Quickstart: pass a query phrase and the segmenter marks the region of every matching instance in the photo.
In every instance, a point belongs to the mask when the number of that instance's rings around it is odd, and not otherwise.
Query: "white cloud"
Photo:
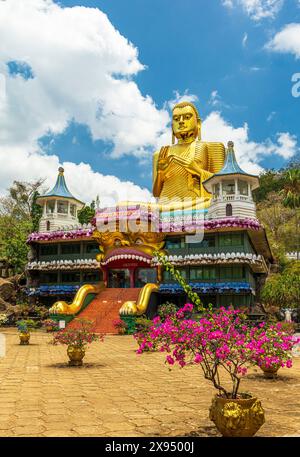
[[[113,155],[117,157],[126,154],[147,154],[146,146],[156,146],[169,120],[168,111],[157,109],[151,97],[142,95],[137,85],[132,78],[145,67],[139,62],[137,49],[113,27],[106,15],[98,9],[77,6],[72,8],[63,8],[49,0],[11,0],[7,2],[0,2],[0,72],[5,79],[6,89],[6,103],[1,105],[0,118],[2,144],[22,145],[30,148],[36,146],[36,139],[48,132],[59,133],[63,131],[71,120],[88,125],[94,139],[108,140],[114,144]],[[26,62],[30,66],[35,77],[26,81],[21,76],[9,77],[6,63],[10,61]]]
[[[276,34],[272,40],[268,43],[266,47],[270,50],[275,52],[288,53],[294,54],[297,59],[300,58],[300,23],[292,23],[285,26],[281,31]]]
[[[270,18],[273,19],[278,13],[284,4],[284,0],[222,0],[222,4],[226,7],[233,9],[234,7],[241,6],[244,10],[249,16],[249,17],[255,21],[259,21],[266,18]]]
[[[60,157],[44,154],[37,140],[46,133],[63,133],[71,120],[87,125],[90,129],[93,139],[109,140],[113,145],[113,156],[117,158],[125,154],[136,157],[145,164],[145,170],[151,170],[150,161],[153,151],[163,145],[170,144],[171,131],[168,125],[170,118],[167,108],[182,100],[198,102],[197,96],[186,91],[183,95],[175,91],[173,100],[166,102],[163,109],[158,110],[150,96],[143,96],[133,78],[144,66],[139,62],[137,49],[122,36],[99,9],[82,7],[63,8],[49,0],[11,0],[0,3],[0,194],[4,193],[14,179],[26,181],[45,177],[47,187],[53,187],[59,165],[63,165],[70,191],[80,199],[89,203],[98,193],[102,201],[106,198],[125,200],[149,200],[151,196],[149,191],[130,182],[123,182],[115,176],[106,176],[92,170],[88,164],[61,163]],[[274,144],[270,139],[261,144],[249,140],[247,123],[242,127],[236,128],[224,120],[220,113],[212,112],[203,123],[203,139],[226,142],[230,140],[236,141],[238,158],[248,171],[258,171],[259,167],[255,162],[265,154],[277,153],[284,157],[289,157],[295,147],[296,139],[287,133],[281,133]],[[20,75],[11,78],[6,65],[8,61],[26,62],[31,68],[35,78],[26,80]],[[216,89],[211,97],[219,97]],[[80,139],[73,137],[74,143]]]
[[[276,111],[272,111],[268,116],[267,118],[267,122],[271,122],[273,120],[277,113]]]
[[[211,93],[209,101],[209,105],[210,104],[213,106],[218,105],[220,101],[220,97],[217,90],[213,90]]]
[[[165,136],[169,115],[166,109],[158,110],[150,96],[142,96],[137,84],[131,79],[145,67],[139,62],[137,49],[113,27],[106,15],[98,9],[82,7],[62,8],[51,0],[11,0],[0,3],[0,140],[1,179],[0,192],[4,191],[14,179],[27,179],[46,175],[53,182],[59,160],[56,156],[44,156],[38,144],[38,139],[45,134],[57,134],[63,132],[71,120],[88,125],[94,140],[99,139],[113,143],[112,156],[117,157],[128,154],[146,158]],[[10,76],[6,62],[18,61],[20,68],[24,62],[31,67],[35,78],[26,80],[20,75]],[[103,186],[104,176],[94,172],[94,183],[98,183],[99,189],[108,194],[114,184],[120,192],[121,181],[110,176],[110,185]],[[75,190],[79,197],[89,199],[94,196],[90,183],[83,178]],[[132,196],[134,190],[137,194],[136,198],[148,197],[148,191],[124,182],[123,195],[127,193]],[[84,165],[78,165],[78,172],[82,171]],[[89,178],[93,176],[89,168]]]
[[[289,159],[295,155],[297,151],[299,151],[298,147],[297,146],[297,137],[294,135],[292,135],[287,132],[282,132],[277,134],[277,141],[279,146],[276,150],[276,153],[285,159]]]
[[[248,39],[248,35],[246,32],[243,37],[242,43],[243,47],[246,47]]]
[[[28,153],[24,149],[14,148],[9,148],[6,155],[5,147],[1,151],[0,184],[1,182],[0,194],[4,192],[12,183],[14,179],[28,182],[42,178],[46,179],[42,189],[48,190],[54,186],[58,171],[59,164],[63,166],[65,170],[65,178],[70,191],[75,197],[85,202],[89,202],[99,194],[101,202],[109,200],[112,203],[122,200],[150,201],[151,195],[148,189],[140,187],[129,181],[125,182],[114,176],[107,175],[105,176],[98,172],[93,171],[89,164],[83,163],[76,164],[69,162],[60,163],[59,158],[55,155],[44,155],[40,153]]]
[[[250,173],[258,173],[263,169],[257,164],[262,158],[270,156],[270,169],[272,166],[272,155],[276,154],[285,159],[292,157],[298,150],[296,137],[286,132],[277,134],[277,141],[275,142],[270,139],[266,139],[263,143],[257,143],[249,139],[249,129],[247,123],[240,127],[235,127],[230,124],[223,118],[219,112],[213,112],[204,120],[202,127],[202,141],[221,141],[226,145],[228,141],[234,141],[236,156],[241,167],[246,171]]]
[[[190,94],[188,90],[184,90],[186,91],[182,94],[181,95],[179,91],[174,91],[174,98],[172,99],[167,102],[167,106],[172,110],[175,104],[179,103],[183,101],[193,103],[198,101],[198,97],[194,94]]]
[[[222,99],[217,90],[213,90],[210,95],[210,97],[208,103],[215,109],[227,108],[228,110],[230,107],[230,105],[226,104]]]

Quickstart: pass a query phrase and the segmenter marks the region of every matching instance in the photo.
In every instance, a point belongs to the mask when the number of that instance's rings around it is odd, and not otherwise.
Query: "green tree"
[[[36,199],[38,195],[38,190],[43,183],[42,179],[32,183],[14,181],[12,186],[8,189],[8,196],[0,198],[0,256],[13,265],[16,271],[20,272],[24,269],[27,259],[28,247],[26,243],[26,239],[30,233],[38,228],[39,219],[41,215],[41,211],[36,203]]]
[[[85,205],[83,209],[78,212],[78,219],[81,224],[89,224],[95,215],[95,201],[93,200],[90,205]]]
[[[296,308],[300,306],[300,263],[296,261],[289,263],[281,274],[273,274],[269,276],[262,290],[261,297],[265,304],[270,305],[277,306],[281,308]]]
[[[299,251],[300,247],[299,236],[299,220],[300,198],[300,168],[292,168],[294,169],[287,170],[284,175],[285,180],[284,185],[282,192],[283,198],[283,205],[293,210],[295,219],[295,224],[296,242],[295,246],[297,253],[297,260],[299,260]]]

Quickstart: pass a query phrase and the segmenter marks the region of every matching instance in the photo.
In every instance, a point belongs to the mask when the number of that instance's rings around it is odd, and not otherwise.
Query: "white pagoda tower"
[[[84,203],[73,196],[68,189],[64,177],[64,170],[61,166],[58,170],[59,172],[56,183],[52,190],[46,194],[38,197],[36,202],[43,207],[43,213],[40,221],[39,228],[40,232],[54,231],[57,230],[63,226],[73,226],[79,224],[78,217],[77,218],[78,211],[84,207]]]

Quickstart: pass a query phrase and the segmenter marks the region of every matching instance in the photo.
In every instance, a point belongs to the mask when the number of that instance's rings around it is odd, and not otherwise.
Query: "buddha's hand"
[[[169,159],[168,159],[163,158],[158,160],[158,170],[163,171],[165,171],[168,167],[170,162]]]

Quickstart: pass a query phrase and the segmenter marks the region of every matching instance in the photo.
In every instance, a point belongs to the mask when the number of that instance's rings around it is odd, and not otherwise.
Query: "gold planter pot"
[[[265,422],[264,413],[261,403],[258,399],[249,395],[243,394],[243,398],[237,399],[227,399],[219,396],[215,396],[211,404],[209,417],[215,424],[217,428],[224,437],[250,437],[254,435]]]
[[[280,365],[272,367],[266,367],[262,366],[260,367],[263,372],[265,378],[272,379],[276,378],[277,377],[277,373],[280,367]]]
[[[23,332],[21,332],[19,333],[20,345],[28,345],[29,343],[30,338],[30,334],[29,332],[25,333]]]
[[[67,349],[67,353],[69,357],[69,365],[72,366],[82,366],[83,362],[83,359],[85,355],[85,351],[83,348],[76,346],[69,345]]]

